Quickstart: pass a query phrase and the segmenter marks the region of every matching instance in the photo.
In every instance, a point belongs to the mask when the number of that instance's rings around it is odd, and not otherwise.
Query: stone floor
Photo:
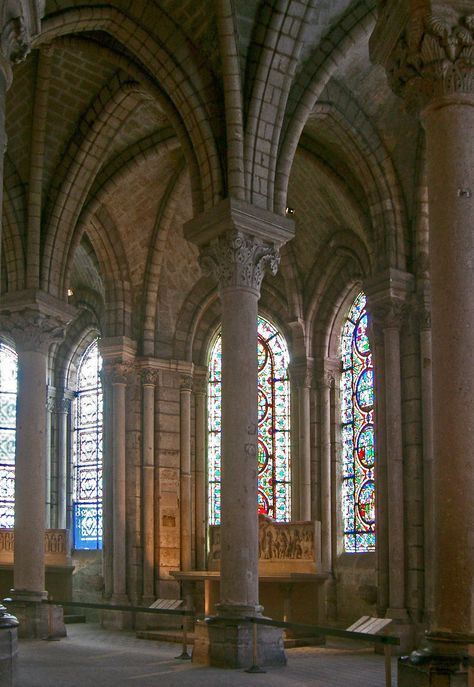
[[[287,649],[288,665],[283,668],[269,668],[265,674],[250,674],[244,671],[202,667],[175,658],[181,651],[181,645],[137,639],[133,633],[104,630],[94,624],[68,625],[68,637],[57,642],[37,640],[22,640],[19,646],[17,687],[215,687],[219,686],[234,687],[381,687],[385,685],[383,656],[374,654],[372,649],[354,645],[331,645],[325,648],[317,647]],[[396,685],[396,660],[392,659],[394,685]]]

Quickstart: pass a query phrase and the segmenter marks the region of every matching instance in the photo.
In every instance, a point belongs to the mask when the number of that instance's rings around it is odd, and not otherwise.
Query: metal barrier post
[[[257,625],[254,621],[252,624],[252,666],[244,671],[246,672],[251,673],[266,673],[265,670],[258,666],[257,661]]]
[[[176,659],[187,660],[191,660],[191,656],[187,650],[187,627],[186,629],[187,621],[187,616],[183,615],[182,617],[183,621],[182,626],[182,652],[179,656],[175,657]]]
[[[392,683],[391,676],[391,648],[389,644],[384,644],[385,669],[385,679],[386,687],[391,687]]]

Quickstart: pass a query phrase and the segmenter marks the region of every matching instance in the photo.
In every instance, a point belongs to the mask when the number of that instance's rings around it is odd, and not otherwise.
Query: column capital
[[[205,273],[214,275],[221,291],[228,289],[243,288],[259,294],[266,267],[273,275],[277,272],[279,261],[278,249],[294,236],[294,222],[287,218],[231,198],[227,198],[211,209],[188,222],[185,228],[185,235],[188,240],[197,244],[201,250],[200,263]]]
[[[113,385],[127,385],[127,384],[135,371],[134,365],[130,363],[106,361],[104,363],[101,372],[105,381],[110,383]]]
[[[474,105],[474,13],[466,14],[466,4],[457,0],[387,0],[379,3],[379,17],[370,41],[370,50],[372,61],[384,65],[392,90],[405,99],[410,110],[419,110],[439,99],[468,96]]]
[[[141,381],[143,386],[156,386],[158,382],[159,378],[159,370],[152,368],[141,368],[140,371],[140,375]]]
[[[65,331],[65,323],[56,317],[39,311],[32,308],[25,308],[24,310],[11,312],[12,311],[5,310],[0,313],[0,328],[11,336],[15,343],[16,348],[18,352],[32,351],[41,352],[47,355],[50,347],[53,343],[59,343],[64,339]]]
[[[12,76],[11,65],[16,64],[24,60],[30,51],[32,37],[40,32],[40,20],[44,13],[44,0],[11,0],[3,3],[4,7],[0,12],[0,70],[3,71],[8,88],[11,82]]]
[[[376,275],[364,283],[363,287],[367,298],[368,312],[373,324],[383,329],[392,328],[400,328],[407,311],[409,296],[413,293],[414,285],[414,275],[393,269],[389,269]]]
[[[291,381],[294,382],[297,388],[312,387],[313,371],[313,366],[314,362],[312,358],[307,360],[297,361],[290,364],[289,371]]]
[[[208,386],[208,379],[207,375],[208,374],[204,375],[195,375],[193,379],[193,390],[196,395],[200,395],[204,396],[207,394]]]
[[[191,392],[193,387],[193,379],[192,375],[191,375],[183,374],[185,375],[181,375],[180,382],[180,391],[186,391]]]

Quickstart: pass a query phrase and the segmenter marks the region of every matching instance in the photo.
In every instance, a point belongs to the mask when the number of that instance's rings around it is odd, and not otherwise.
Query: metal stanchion
[[[384,644],[385,669],[385,679],[386,687],[391,687],[392,683],[391,674],[391,648],[389,644]]]
[[[191,660],[191,656],[187,650],[187,627],[186,629],[187,621],[187,616],[183,616],[182,635],[182,653],[174,658],[178,659],[185,660]]]
[[[244,671],[246,672],[251,673],[266,673],[266,671],[257,664],[257,624],[253,621],[252,626],[253,633],[252,631],[252,666]]]

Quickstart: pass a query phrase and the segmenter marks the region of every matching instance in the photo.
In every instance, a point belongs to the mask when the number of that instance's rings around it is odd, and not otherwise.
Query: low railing
[[[391,647],[401,644],[399,637],[392,635],[361,632],[330,627],[272,620],[267,618],[248,616],[240,619],[253,624],[252,665],[245,671],[251,673],[259,673],[266,672],[258,664],[258,626],[262,625],[295,631],[304,636],[329,636],[352,640],[356,640],[383,645],[385,661],[385,681],[386,687],[391,687]],[[179,616],[183,617],[182,630],[182,652],[176,659],[188,660],[192,659],[187,650],[187,631],[185,617],[196,619],[198,617],[193,610],[183,609],[168,609],[123,605],[116,605],[76,601],[63,601],[52,599],[46,599],[41,602],[50,605],[57,605],[69,608],[87,608],[99,610],[169,615]],[[226,618],[215,616],[205,620],[210,623],[222,621]],[[4,599],[4,603],[10,603],[12,599]]]

